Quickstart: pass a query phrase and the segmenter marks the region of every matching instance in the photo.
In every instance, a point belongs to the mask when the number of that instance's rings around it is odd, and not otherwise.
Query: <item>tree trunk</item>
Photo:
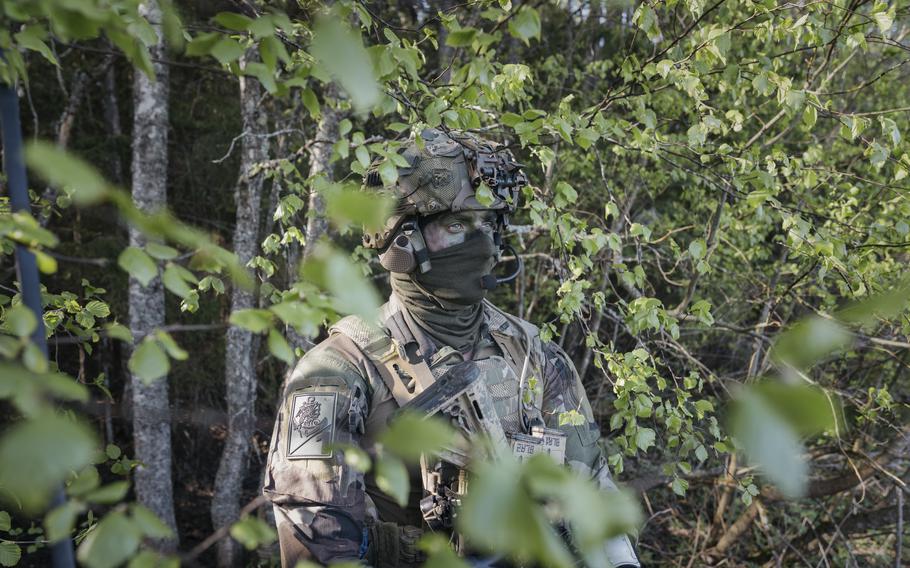
[[[228,416],[228,430],[224,449],[216,476],[211,513],[215,529],[236,521],[239,515],[242,484],[247,470],[246,465],[255,419],[254,411],[256,391],[255,348],[258,344],[250,331],[233,325],[228,328],[226,340],[225,372]],[[266,114],[261,107],[262,89],[257,79],[241,76],[239,80],[242,121],[245,134],[242,144],[241,171],[235,192],[236,208],[236,221],[233,238],[233,247],[241,264],[246,264],[257,254],[258,248],[262,189],[264,180],[262,173],[253,173],[256,164],[268,159],[268,140],[264,135],[266,127]],[[240,558],[236,540],[225,538],[218,543],[218,565],[223,567],[238,565]],[[232,291],[231,312],[258,307],[255,292],[235,286]],[[248,51],[241,60],[241,67],[248,62],[253,52]]]
[[[112,56],[104,73],[103,84],[103,113],[108,133],[114,141],[119,141],[122,135],[119,106],[116,89],[116,66]],[[118,185],[123,184],[123,170],[119,152],[115,151],[110,154],[111,164],[111,170],[113,179]]]
[[[325,104],[322,109],[322,113],[318,123],[315,136],[310,146],[310,177],[322,175],[329,181],[334,180],[330,162],[333,145],[338,139],[340,117],[341,113],[333,108],[329,104]],[[325,214],[325,205],[322,197],[316,190],[314,185],[310,192],[308,206],[304,258],[310,257],[317,242],[327,232],[328,224]],[[337,97],[338,93],[333,82],[327,86],[324,97],[326,101]]]
[[[165,207],[167,198],[168,70],[166,65],[157,62],[163,60],[164,48],[160,26],[155,25],[158,43],[150,48],[156,79],[151,79],[137,69],[133,80],[134,108],[132,172],[132,196],[137,207],[144,211],[155,211]],[[131,374],[135,457],[141,464],[136,470],[135,483],[138,500],[157,514],[174,532],[174,538],[159,544],[170,551],[176,548],[177,538],[171,475],[171,434],[167,376],[147,385],[138,377]],[[157,277],[145,287],[132,277],[129,281],[129,312],[130,328],[136,342],[165,323],[165,298],[161,280]],[[156,0],[149,0],[140,8],[150,22],[161,22],[161,12]],[[135,247],[144,247],[147,241],[145,235],[135,228],[129,227],[129,244]]]

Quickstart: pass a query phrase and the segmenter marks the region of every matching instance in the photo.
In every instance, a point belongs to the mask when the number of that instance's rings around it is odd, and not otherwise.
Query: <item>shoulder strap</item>
[[[431,385],[435,379],[426,361],[421,358],[408,357],[403,345],[390,334],[389,330],[352,315],[341,319],[328,330],[330,334],[342,334],[350,338],[374,365],[398,404],[402,406]]]

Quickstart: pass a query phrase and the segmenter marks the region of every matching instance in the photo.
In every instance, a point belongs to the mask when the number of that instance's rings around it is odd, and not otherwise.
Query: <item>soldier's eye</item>
[[[451,223],[448,227],[450,231],[454,232],[458,232],[462,231],[464,227],[462,223],[458,222],[453,222],[455,223]]]

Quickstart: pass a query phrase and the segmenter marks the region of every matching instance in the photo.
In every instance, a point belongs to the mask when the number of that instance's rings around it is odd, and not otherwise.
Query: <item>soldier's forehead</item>
[[[438,220],[444,222],[455,220],[465,220],[482,219],[487,220],[496,218],[496,212],[492,210],[466,210],[468,211],[450,212],[446,212],[439,215]]]

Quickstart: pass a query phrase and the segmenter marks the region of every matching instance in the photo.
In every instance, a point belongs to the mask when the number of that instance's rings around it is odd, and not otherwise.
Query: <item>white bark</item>
[[[256,386],[255,351],[258,343],[250,332],[237,326],[229,326],[226,338],[225,372],[228,416],[228,429],[224,449],[216,476],[211,512],[214,528],[218,528],[236,521],[240,510],[240,499],[254,427]],[[264,177],[261,173],[251,174],[256,164],[268,159],[268,139],[261,135],[266,132],[266,115],[262,107],[262,89],[257,79],[241,76],[239,80],[242,119],[245,135],[242,142],[241,173],[235,190],[236,208],[236,222],[233,239],[233,248],[241,264],[246,264],[258,251],[261,200]],[[239,549],[234,539],[224,538],[218,544],[218,565],[224,567],[237,565],[240,559]],[[232,289],[231,312],[258,307],[254,293],[236,286]],[[243,66],[253,52],[249,50],[241,60]]]
[[[310,177],[321,175],[330,182],[334,179],[330,161],[333,147],[339,136],[340,113],[327,104],[323,106],[314,138],[310,146]],[[325,206],[323,198],[314,187],[310,192],[308,206],[304,258],[310,257],[318,240],[325,235],[328,229],[328,221],[325,214]],[[333,82],[326,86],[325,99],[337,98],[337,89]]]
[[[159,544],[166,549],[175,549],[177,544],[171,470],[171,434],[167,376],[147,385],[136,376],[131,376],[133,415],[134,456],[142,464],[136,469],[135,484],[138,500],[157,514],[174,532],[174,538]],[[157,77],[152,79],[136,70],[133,84],[134,110],[132,156],[132,195],[135,203],[143,212],[165,208],[167,193],[168,69],[163,63],[152,63]],[[132,334],[137,341],[165,323],[165,299],[161,280],[157,277],[145,288],[137,280],[129,278],[129,317]],[[156,0],[148,0],[140,8],[151,23],[161,22],[161,12]],[[152,61],[163,60],[164,48],[160,26],[155,25],[159,43],[151,47]],[[143,247],[146,243],[146,237],[134,227],[129,227],[130,246]]]

